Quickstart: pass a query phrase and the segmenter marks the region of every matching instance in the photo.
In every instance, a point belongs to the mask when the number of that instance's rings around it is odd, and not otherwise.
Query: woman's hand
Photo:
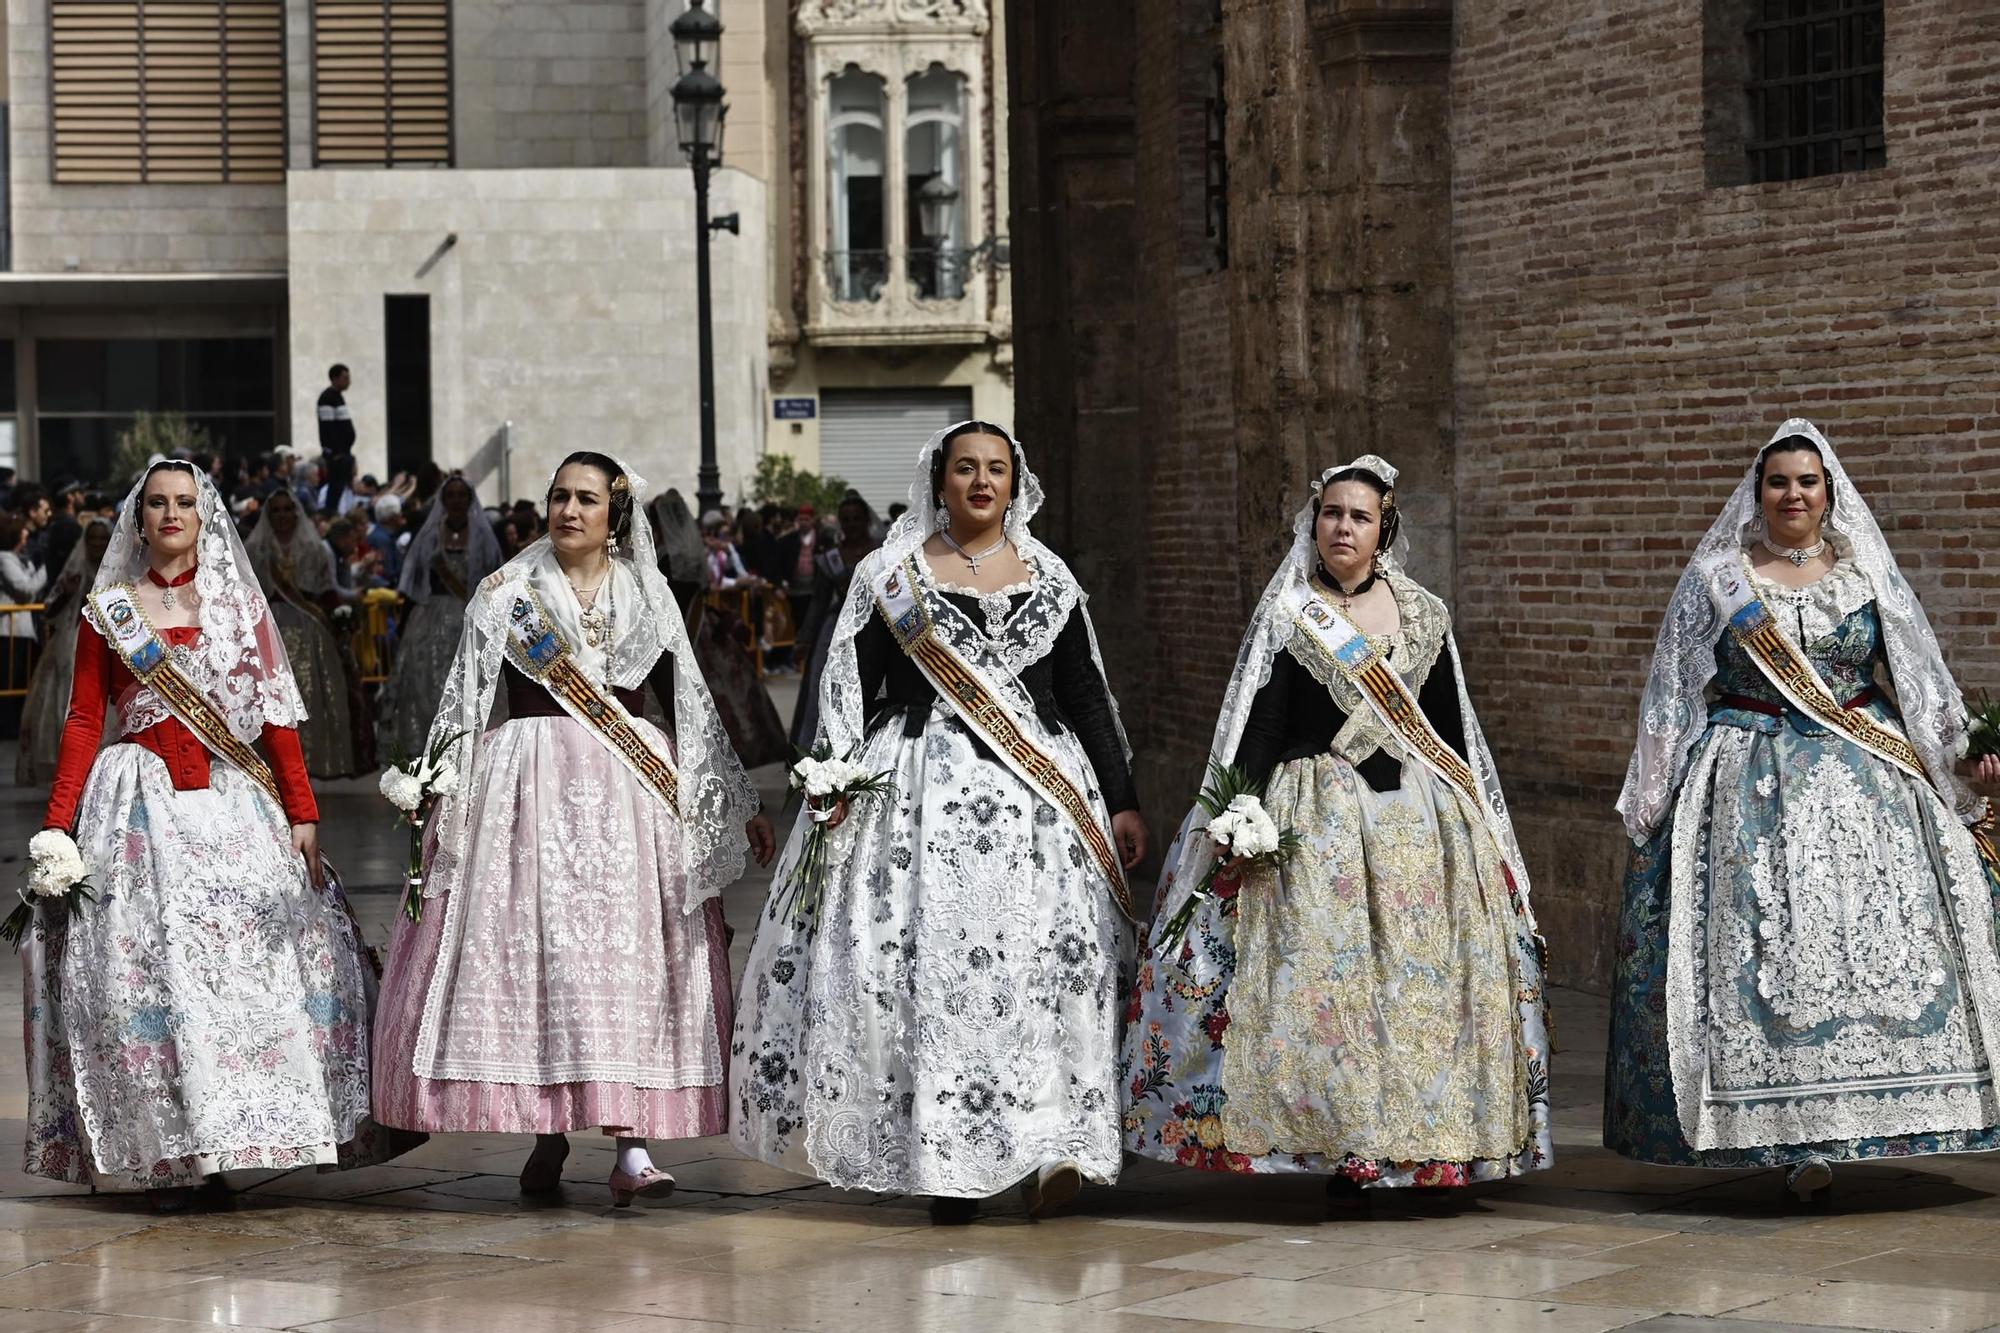
[[[768,866],[777,852],[773,826],[767,815],[760,811],[749,820],[746,829],[752,854],[758,866]]]
[[[1118,849],[1124,868],[1128,871],[1135,869],[1146,858],[1148,847],[1148,831],[1142,815],[1136,810],[1121,811],[1112,817],[1111,824],[1115,844]]]
[[[292,825],[292,846],[305,859],[311,883],[315,889],[324,889],[325,885],[320,861],[317,834],[317,825],[313,823],[300,823]]]
[[[1993,785],[2000,784],[2000,755],[1989,754],[1979,759],[1974,768],[1974,780],[1983,785]]]
[[[838,828],[846,819],[850,812],[850,803],[847,797],[842,797],[836,802],[830,815],[824,822],[824,826],[830,831]]]

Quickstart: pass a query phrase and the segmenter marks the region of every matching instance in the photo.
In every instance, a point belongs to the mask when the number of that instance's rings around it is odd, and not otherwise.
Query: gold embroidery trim
[[[1906,739],[1884,728],[1862,710],[1847,710],[1827,692],[1811,664],[1792,647],[1766,609],[1748,624],[1735,629],[1737,640],[1787,697],[1799,702],[1814,719],[1903,768],[1920,781],[1931,782],[1919,755]]]

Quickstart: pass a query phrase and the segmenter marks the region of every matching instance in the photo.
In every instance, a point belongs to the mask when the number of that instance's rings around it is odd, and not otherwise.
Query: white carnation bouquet
[[[1207,872],[1162,929],[1153,950],[1163,958],[1183,944],[1198,906],[1205,901],[1231,901],[1239,895],[1245,873],[1254,868],[1278,866],[1302,846],[1302,839],[1293,829],[1280,830],[1263,805],[1261,794],[1238,767],[1210,764],[1211,782],[1196,799],[1210,817],[1206,832],[1214,845],[1215,857]]]
[[[29,844],[29,863],[19,895],[21,902],[0,925],[0,937],[18,948],[39,907],[60,900],[68,911],[77,911],[83,903],[95,901],[95,894],[89,882],[90,869],[72,837],[60,829],[46,829],[34,835]]]
[[[410,829],[410,847],[403,908],[405,916],[413,923],[421,920],[423,908],[423,876],[422,843],[427,820],[442,797],[456,793],[461,779],[456,767],[447,756],[457,741],[468,733],[462,731],[433,741],[423,759],[398,761],[385,769],[378,784],[381,792],[400,813],[398,822],[406,822]]]
[[[804,794],[806,814],[809,820],[798,859],[781,908],[808,923],[816,916],[829,864],[828,844],[834,827],[845,819],[854,801],[867,797],[885,797],[896,791],[887,770],[871,774],[845,756],[834,756],[830,742],[821,740],[811,752],[802,752],[790,773],[790,785]],[[771,916],[775,919],[780,909],[780,898],[774,894]]]

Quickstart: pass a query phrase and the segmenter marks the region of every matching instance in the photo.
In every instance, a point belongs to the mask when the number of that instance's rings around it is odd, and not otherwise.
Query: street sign
[[[818,400],[813,397],[780,397],[773,400],[773,414],[775,419],[793,421],[812,420],[817,417]]]

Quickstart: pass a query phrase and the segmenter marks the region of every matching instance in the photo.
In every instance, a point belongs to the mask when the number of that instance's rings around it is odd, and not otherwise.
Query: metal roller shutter
[[[879,515],[885,515],[890,504],[906,500],[916,452],[932,433],[972,416],[970,388],[932,389],[825,389],[820,394],[820,474],[842,477],[867,500]]]

